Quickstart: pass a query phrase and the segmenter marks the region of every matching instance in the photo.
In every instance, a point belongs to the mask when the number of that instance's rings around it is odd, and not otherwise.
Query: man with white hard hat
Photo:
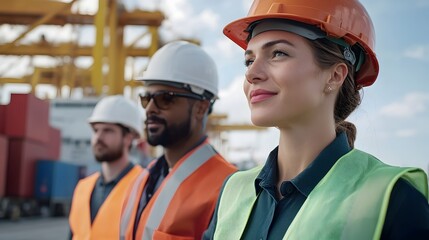
[[[101,165],[101,171],[81,180],[75,188],[69,220],[73,240],[74,239],[119,239],[119,234],[120,220],[124,203],[128,200],[129,189],[143,169],[138,165],[131,163],[129,159],[129,152],[133,141],[141,136],[142,132],[143,117],[138,108],[137,105],[122,96],[118,95],[116,96],[108,96],[99,101],[95,107],[92,114],[88,120],[92,128],[93,132],[91,142],[95,158]]]
[[[218,95],[218,84],[217,71],[214,61],[199,46],[183,41],[177,41],[165,45],[154,54],[142,79],[146,92],[140,96],[142,106],[146,111],[146,134],[148,143],[154,146],[163,146],[164,154],[150,164],[147,170],[140,174],[139,179],[135,182],[121,221],[121,239],[200,239],[211,219],[221,186],[226,177],[237,170],[229,163],[212,147],[207,139],[205,126],[213,105]]]

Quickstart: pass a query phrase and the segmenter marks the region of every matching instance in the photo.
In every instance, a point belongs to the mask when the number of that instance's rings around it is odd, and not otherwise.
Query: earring
[[[329,86],[326,88],[326,92],[329,93],[333,90],[331,86]]]

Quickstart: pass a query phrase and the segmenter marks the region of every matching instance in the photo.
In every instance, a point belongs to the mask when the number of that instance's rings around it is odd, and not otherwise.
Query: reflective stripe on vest
[[[195,171],[212,157],[217,154],[210,144],[209,145],[207,142],[198,149],[193,153],[180,165],[176,171],[172,172],[169,180],[163,183],[166,185],[160,187],[161,192],[154,203],[146,223],[143,234],[142,239],[145,240],[151,240],[154,232],[158,227],[161,222],[173,196],[175,195],[176,191],[185,179],[187,178]]]
[[[131,189],[130,195],[127,203],[126,204],[123,214],[121,217],[120,234],[120,239],[123,240],[125,239],[128,225],[132,217],[133,206],[135,206],[137,198],[138,200],[139,198],[138,193],[139,193],[138,189],[139,187],[142,183],[142,181],[146,179],[149,173],[147,169],[143,169],[143,170],[137,178],[132,188]]]
[[[339,159],[331,169],[312,191],[295,217],[285,234],[284,239],[379,239],[383,227],[391,192],[399,177],[405,179],[423,194],[428,199],[428,193],[427,176],[421,169],[392,167],[384,164],[374,157],[361,151],[354,149]],[[254,181],[262,167],[232,175],[226,183],[219,202],[216,229],[215,227],[214,239],[240,239],[257,198],[254,186]]]

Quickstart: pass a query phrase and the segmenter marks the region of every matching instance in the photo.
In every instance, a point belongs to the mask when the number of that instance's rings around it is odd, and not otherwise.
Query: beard
[[[151,116],[147,119],[156,122],[164,126],[162,132],[155,134],[151,134],[150,130],[146,131],[147,140],[150,145],[155,146],[160,145],[164,147],[168,147],[176,144],[176,143],[185,139],[190,135],[191,131],[191,119],[189,114],[188,117],[185,121],[168,126],[168,125],[165,119],[160,118],[156,116]]]
[[[98,141],[93,148],[93,150],[96,161],[100,163],[104,162],[111,163],[109,162],[114,162],[123,156],[123,142],[121,142],[121,144],[115,148],[116,147],[111,147],[109,148],[105,143]],[[98,151],[94,148],[98,145],[102,145],[100,146],[103,147],[102,151]]]

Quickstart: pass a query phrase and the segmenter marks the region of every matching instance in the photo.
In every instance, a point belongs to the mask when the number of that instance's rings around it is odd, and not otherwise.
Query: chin
[[[252,123],[256,126],[263,127],[270,127],[274,126],[274,125],[271,120],[266,116],[254,116],[252,115],[251,119]]]

